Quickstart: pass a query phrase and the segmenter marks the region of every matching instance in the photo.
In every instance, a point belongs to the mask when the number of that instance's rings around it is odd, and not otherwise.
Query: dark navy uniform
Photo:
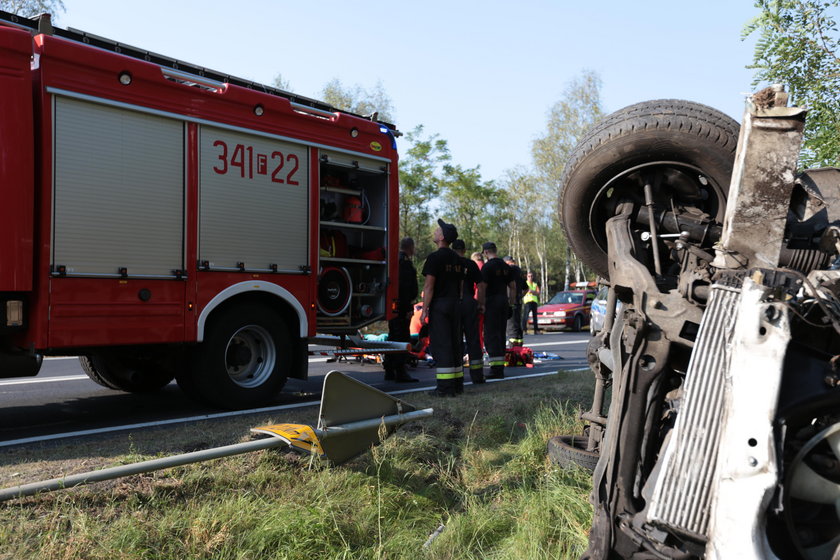
[[[416,270],[407,254],[400,250],[399,254],[398,285],[398,296],[396,316],[389,320],[389,341],[411,342],[410,327],[410,322],[413,311],[413,306],[418,294],[418,288]],[[405,352],[394,354],[385,354],[383,361],[383,366],[385,370],[385,380],[392,379],[399,381],[416,381],[407,374],[405,367],[408,356]]]
[[[475,298],[475,286],[483,281],[480,270],[475,262],[462,256],[462,262],[465,272],[461,304],[461,320],[463,336],[466,341],[466,347],[469,358],[469,370],[471,381],[475,383],[484,383],[483,365],[483,352],[480,339],[478,312],[478,303]]]
[[[511,271],[511,280],[514,280],[515,294],[512,316],[507,320],[507,336],[510,343],[515,346],[520,346],[524,343],[522,323],[522,300],[524,293],[527,289],[527,284],[521,270],[517,265],[509,264]]]
[[[437,392],[448,394],[455,394],[463,390],[463,356],[461,350],[460,302],[464,272],[461,257],[448,247],[442,247],[427,257],[421,273],[425,276],[431,276],[435,278],[432,296],[428,311],[430,344],[429,349],[435,361],[436,366]]]
[[[484,340],[490,367],[488,378],[504,378],[505,350],[506,345],[505,332],[510,304],[508,293],[509,284],[513,280],[511,268],[500,258],[496,257],[487,261],[481,270],[482,278],[486,285],[485,298]]]

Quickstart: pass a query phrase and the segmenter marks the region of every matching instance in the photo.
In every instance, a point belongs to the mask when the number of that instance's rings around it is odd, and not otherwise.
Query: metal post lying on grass
[[[265,449],[289,444],[279,439],[262,439],[254,441],[220,447],[120,466],[43,481],[0,490],[0,501],[33,495],[38,493],[63,489],[167,468]]]
[[[230,456],[288,445],[295,450],[316,453],[335,463],[340,463],[363,452],[380,440],[380,428],[386,427],[386,437],[397,427],[409,421],[432,416],[433,408],[417,410],[411,405],[336,371],[331,371],[325,377],[320,414],[319,427],[315,429],[308,426],[287,424],[254,428],[253,432],[268,434],[269,438],[235,444],[77,474],[0,490],[1,501],[108,480]],[[342,424],[335,423],[334,418],[344,419]],[[365,419],[365,407],[369,411]]]

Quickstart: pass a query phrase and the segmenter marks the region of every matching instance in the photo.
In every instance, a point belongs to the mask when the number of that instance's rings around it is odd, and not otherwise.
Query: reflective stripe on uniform
[[[471,360],[469,364],[470,369],[478,369],[483,368],[484,364],[483,358],[482,360]]]
[[[454,379],[463,378],[463,367],[458,367],[454,368],[436,368],[436,377],[438,380],[445,379]]]
[[[505,360],[504,356],[492,356],[494,357],[489,357],[488,362],[491,367],[496,366],[504,366],[505,364]]]

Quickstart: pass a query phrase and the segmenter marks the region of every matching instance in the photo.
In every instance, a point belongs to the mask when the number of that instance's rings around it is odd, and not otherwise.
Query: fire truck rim
[[[244,388],[253,388],[262,385],[271,377],[277,362],[277,354],[273,338],[269,332],[262,326],[251,324],[240,328],[231,336],[225,351],[225,367],[228,375],[233,383]]]

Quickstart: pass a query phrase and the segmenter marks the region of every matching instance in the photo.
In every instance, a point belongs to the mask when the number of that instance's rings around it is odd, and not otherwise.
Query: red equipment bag
[[[505,365],[512,367],[522,366],[527,367],[533,367],[533,352],[531,348],[522,346],[513,346],[513,347],[506,349],[505,358]]]
[[[363,223],[363,206],[362,201],[359,197],[353,196],[349,196],[344,199],[343,214],[343,221],[350,223]]]
[[[350,257],[364,260],[383,261],[386,259],[386,252],[384,247],[380,247],[372,250],[363,250],[365,249],[350,247]]]
[[[320,255],[323,257],[332,257],[345,258],[349,256],[349,252],[346,237],[341,231],[322,229],[320,232]]]

